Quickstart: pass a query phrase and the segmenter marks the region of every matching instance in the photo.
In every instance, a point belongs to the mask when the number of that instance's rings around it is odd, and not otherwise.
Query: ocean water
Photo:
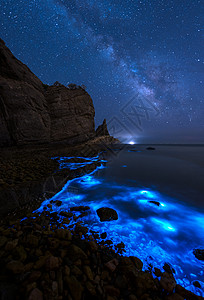
[[[116,245],[122,241],[126,245],[124,255],[133,255],[138,257],[144,262],[144,269],[150,269],[156,267],[162,269],[164,263],[168,263],[175,271],[174,276],[179,284],[199,295],[204,296],[204,262],[195,258],[193,250],[198,248],[204,250],[204,146],[197,146],[155,145],[155,150],[147,150],[145,145],[133,145],[135,146],[116,147],[94,158],[80,158],[80,163],[69,163],[70,158],[54,158],[59,160],[62,168],[77,169],[87,164],[101,161],[101,166],[90,174],[68,181],[62,190],[52,198],[54,200],[62,200],[62,206],[53,208],[57,211],[66,210],[73,206],[87,205],[91,208],[89,214],[83,219],[84,225],[100,233],[106,232],[108,238]],[[100,222],[96,210],[101,207],[109,207],[115,209],[118,214],[118,220],[106,222]],[[201,288],[197,288],[192,284],[195,280],[200,282]],[[41,212],[44,206],[48,204],[51,199],[48,199],[42,205],[38,211]]]

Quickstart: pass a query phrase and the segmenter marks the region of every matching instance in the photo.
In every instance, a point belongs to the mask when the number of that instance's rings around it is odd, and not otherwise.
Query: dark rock
[[[79,259],[83,259],[81,260],[87,259],[87,256],[83,250],[77,246],[73,244],[67,249],[67,254],[68,258],[69,258],[73,261],[75,261]]]
[[[73,213],[71,213],[64,211],[62,211],[58,214],[64,217],[70,218],[73,217]]]
[[[37,288],[34,288],[31,292],[29,296],[28,300],[43,300],[43,296],[41,291]]]
[[[116,211],[114,209],[106,207],[103,207],[101,208],[96,211],[98,216],[99,216],[101,222],[106,221],[116,220],[118,219],[118,215]]]
[[[155,148],[153,147],[147,147],[146,150],[155,150]]]
[[[143,266],[143,262],[138,258],[136,257],[130,256],[131,259],[135,265],[136,269],[138,270],[142,270]]]
[[[170,274],[176,273],[175,272],[175,270],[167,263],[165,263],[163,267],[163,268],[165,271],[166,272]]]
[[[107,127],[106,119],[105,118],[103,122],[101,126],[100,124],[96,130],[96,135],[97,137],[102,136],[109,136],[109,133]]]
[[[149,203],[156,204],[154,205],[160,206],[160,203],[158,201],[150,200],[149,199]]]
[[[88,206],[76,206],[74,207],[70,207],[70,211],[85,211],[90,209],[90,207]]]
[[[161,277],[162,273],[160,269],[155,267],[154,269],[154,273],[157,277]]]
[[[176,282],[172,274],[170,274],[166,272],[164,274],[163,272],[160,280],[160,284],[163,289],[168,293],[172,293],[173,291],[176,286]]]
[[[0,74],[0,146],[18,145],[25,144],[34,144],[55,142],[68,140],[69,143],[77,143],[86,141],[95,136],[95,129],[94,118],[95,112],[92,100],[88,93],[82,89],[71,90],[63,86],[46,86],[34,75],[28,67],[14,57],[10,50],[5,45],[1,40],[0,45],[0,66],[1,64]]]
[[[105,239],[107,237],[107,233],[105,232],[104,232],[99,236],[103,239]]]
[[[118,298],[120,294],[120,290],[114,287],[115,286],[108,285],[104,287],[106,293],[111,296],[116,297]]]
[[[82,299],[82,296],[83,288],[79,281],[77,280],[75,276],[66,276],[64,279],[65,283],[68,287],[70,292],[73,299],[74,300],[78,300]]]
[[[59,268],[59,259],[58,257],[50,256],[46,259],[45,267],[46,265],[46,270],[51,271],[51,270],[55,270]]]
[[[54,201],[55,205],[58,206],[58,207],[62,205],[62,201],[58,200]]]
[[[201,286],[199,282],[198,281],[194,281],[193,284],[195,287],[201,288]]]
[[[200,297],[187,290],[183,287],[182,286],[177,284],[175,288],[175,292],[181,296],[185,299],[192,300],[196,300],[200,299],[200,300],[204,298],[202,297]]]
[[[24,270],[24,264],[23,266],[22,262],[18,261],[13,261],[15,260],[11,261],[6,265],[6,268],[14,274],[19,274],[23,272]]]
[[[118,265],[119,264],[117,259],[114,259],[110,261],[105,264],[106,267],[112,272],[116,271],[115,270]]]
[[[198,260],[200,260],[204,261],[204,249],[195,249],[194,248],[193,253]]]

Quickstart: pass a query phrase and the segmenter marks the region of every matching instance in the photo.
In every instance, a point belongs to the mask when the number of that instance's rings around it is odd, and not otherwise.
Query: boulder
[[[118,219],[118,215],[116,211],[114,209],[106,207],[102,207],[102,208],[97,209],[97,211],[96,211],[98,216],[99,216],[101,222],[107,221],[116,220]]]
[[[204,261],[204,249],[195,249],[194,248],[193,253],[198,260],[200,260]]]

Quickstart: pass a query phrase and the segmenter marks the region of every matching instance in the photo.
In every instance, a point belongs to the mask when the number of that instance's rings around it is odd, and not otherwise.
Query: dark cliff
[[[45,86],[31,71],[28,67],[14,57],[10,50],[6,47],[4,42],[0,39],[0,146],[6,146],[32,144],[54,143],[64,141],[70,143],[80,143],[88,140],[96,136],[94,120],[95,112],[92,100],[88,93],[84,89],[80,88],[71,90],[62,85],[58,86]]]

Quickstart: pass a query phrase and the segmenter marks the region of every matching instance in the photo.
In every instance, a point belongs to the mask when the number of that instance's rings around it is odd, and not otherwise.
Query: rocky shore
[[[141,260],[136,257],[123,257],[122,254],[124,245],[121,243],[117,245],[116,250],[112,249],[110,240],[106,240],[106,233],[89,232],[88,228],[84,227],[81,220],[89,208],[87,207],[76,207],[60,213],[52,213],[52,205],[61,205],[56,202],[47,205],[42,214],[34,213],[29,214],[24,220],[9,220],[0,227],[1,236],[0,237],[0,291],[1,299],[29,299],[35,300],[68,299],[72,300],[89,299],[124,299],[133,300],[140,299],[144,300],[157,299],[177,300],[188,299],[196,300],[204,298],[195,295],[177,284],[174,278],[170,267],[164,265],[164,270],[154,269],[153,272],[155,276],[153,276],[152,271],[142,271],[143,264]],[[80,211],[80,215],[75,215],[76,211]]]
[[[43,195],[49,197],[60,191],[66,181],[72,179],[85,173],[92,172],[97,166],[97,164],[91,164],[77,170],[68,170],[59,169],[59,163],[51,158],[61,156],[71,157],[69,156],[91,157],[106,149],[107,145],[116,143],[119,141],[110,136],[101,136],[93,139],[85,143],[73,146],[62,143],[62,144],[38,146],[29,146],[2,148],[0,152],[0,216],[5,217],[10,212],[15,210],[19,213],[25,206],[26,212],[29,207],[35,208],[36,203],[38,203],[37,199],[42,200]]]
[[[143,264],[141,260],[136,257],[126,257],[122,255],[124,247],[122,241],[113,249],[111,241],[106,239],[106,233],[94,232],[83,226],[83,217],[89,213],[89,207],[70,207],[68,211],[63,211],[58,214],[52,211],[53,206],[61,206],[60,201],[50,201],[44,209],[41,215],[31,212],[39,207],[44,198],[43,197],[18,209],[15,213],[3,218],[0,229],[0,291],[1,299],[28,299],[32,300],[51,299],[68,299],[72,300],[89,299],[126,299],[131,300],[140,299],[144,300],[157,299],[177,300],[188,299],[204,299],[188,291],[176,283],[170,266],[164,265],[163,270],[155,269],[147,271],[142,270]],[[36,150],[25,152],[21,161],[17,151],[15,155],[7,153],[6,161],[1,161],[1,173],[3,169],[4,179],[2,190],[5,184],[14,187],[30,182],[30,178],[43,181],[46,176],[52,174],[57,178],[70,179],[92,171],[97,167],[97,163],[77,170],[58,170],[59,166],[56,160],[50,160],[55,155],[78,156],[84,154],[81,150],[86,148],[82,145],[66,148],[62,147],[36,152]],[[91,152],[95,155],[103,149],[92,141]],[[101,220],[108,220],[110,216],[101,215]],[[3,165],[7,166],[10,158],[10,168],[7,172]],[[195,285],[200,283],[195,281]],[[22,179],[21,183],[18,178]]]

